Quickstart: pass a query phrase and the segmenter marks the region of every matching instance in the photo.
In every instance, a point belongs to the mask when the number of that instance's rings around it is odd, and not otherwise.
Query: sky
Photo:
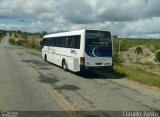
[[[160,0],[0,0],[0,30],[19,30],[29,32],[40,32],[45,31],[49,32],[66,31],[82,29],[107,30],[111,31],[113,35],[117,35],[120,37],[149,38],[160,38]]]

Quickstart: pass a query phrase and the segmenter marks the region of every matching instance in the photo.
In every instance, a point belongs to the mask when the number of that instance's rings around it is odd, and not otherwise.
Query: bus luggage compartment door
[[[68,60],[68,69],[75,72],[78,71],[79,71],[80,67],[79,69],[79,62],[77,58],[75,58],[69,57]]]

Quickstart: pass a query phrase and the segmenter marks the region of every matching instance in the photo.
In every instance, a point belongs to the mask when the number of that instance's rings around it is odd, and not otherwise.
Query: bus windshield
[[[112,44],[111,33],[106,31],[98,31],[88,30],[87,29],[86,34],[85,50],[87,54],[88,55],[92,57],[111,57],[112,55]]]

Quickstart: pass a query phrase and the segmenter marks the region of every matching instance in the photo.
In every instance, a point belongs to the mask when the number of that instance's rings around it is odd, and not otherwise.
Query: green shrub
[[[156,56],[156,61],[160,62],[160,51],[158,51],[157,50],[156,54],[155,58]]]
[[[34,41],[33,40],[30,44],[31,49],[32,48],[35,48],[36,46]]]
[[[40,45],[36,45],[37,50],[38,49],[41,49],[41,46]]]
[[[115,64],[118,64],[119,62],[118,53],[114,53],[113,60]]]
[[[12,38],[10,38],[9,41],[10,44],[15,44],[16,43],[14,39]]]
[[[0,30],[0,37],[2,37],[6,35],[6,31],[4,30]]]
[[[22,39],[27,40],[27,35],[29,34],[25,33],[22,33]]]
[[[135,53],[138,54],[143,54],[143,48],[142,47],[138,47],[135,49]]]
[[[28,45],[28,41],[25,39],[21,40],[20,40],[16,42],[18,46],[19,45]]]
[[[118,64],[119,60],[118,62],[118,52],[119,48],[118,43],[119,45],[119,41],[116,35],[115,37],[114,35],[113,40],[113,49],[114,57],[113,55],[114,64]]]

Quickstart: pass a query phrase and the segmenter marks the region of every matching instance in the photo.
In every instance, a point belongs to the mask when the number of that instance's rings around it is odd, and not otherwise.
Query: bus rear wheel
[[[64,71],[67,71],[68,68],[67,67],[66,61],[64,59],[62,62],[62,67]]]
[[[47,61],[47,55],[45,53],[44,60]]]

